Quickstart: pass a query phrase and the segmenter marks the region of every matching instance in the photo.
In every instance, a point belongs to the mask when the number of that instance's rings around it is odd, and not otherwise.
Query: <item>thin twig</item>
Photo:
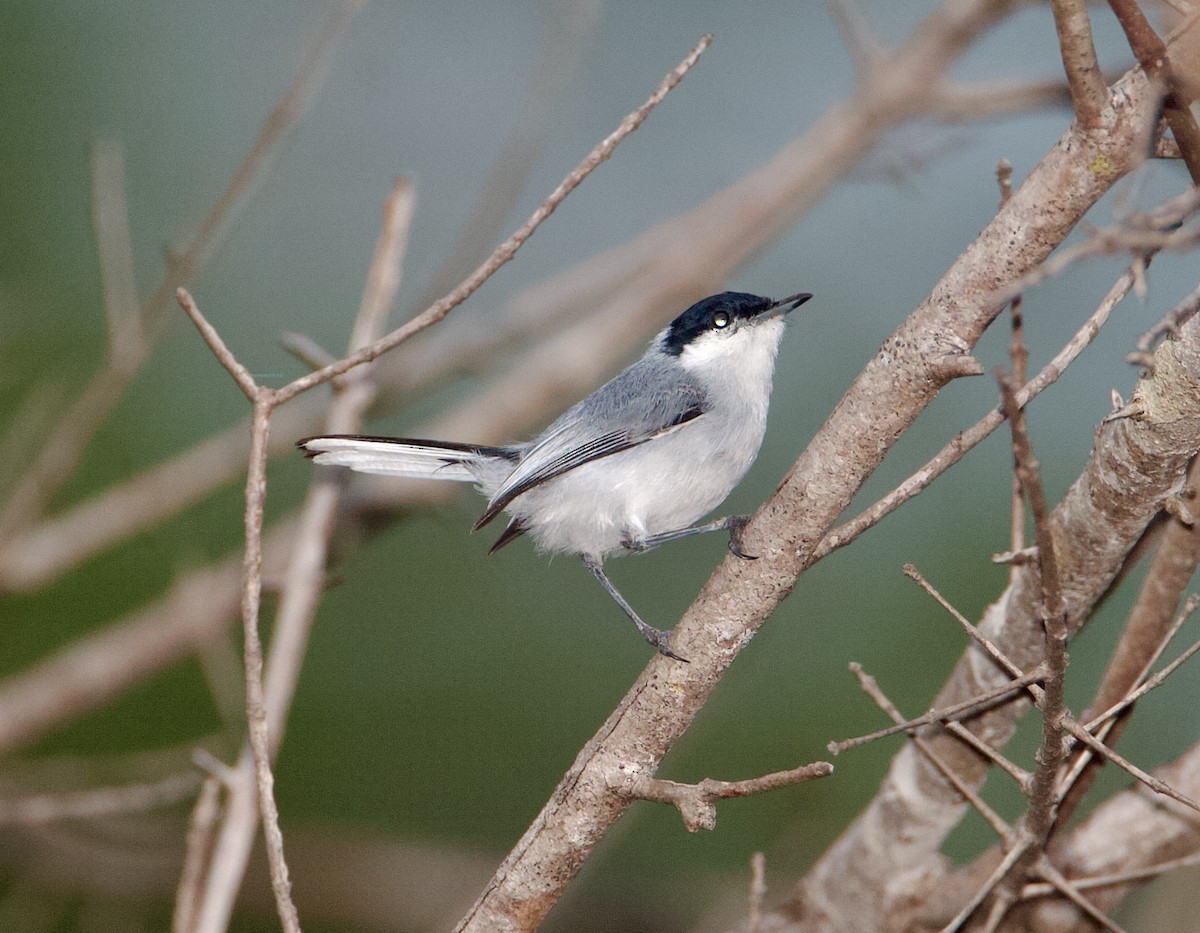
[[[1023,692],[1031,684],[1039,682],[1045,677],[1046,669],[1042,664],[1038,667],[1015,679],[996,686],[974,697],[949,707],[932,709],[921,716],[900,722],[890,727],[865,735],[828,743],[827,750],[835,756],[842,752],[902,732],[911,732],[935,722],[948,723],[961,721],[1009,699],[1014,693]]]
[[[191,813],[187,835],[183,869],[178,883],[172,920],[172,933],[191,933],[198,911],[202,884],[205,876],[205,869],[212,849],[214,832],[219,815],[222,783],[217,777],[207,776],[204,781]]]
[[[1135,882],[1149,880],[1181,868],[1191,867],[1200,864],[1200,852],[1133,870],[1089,877],[1073,878],[1069,882],[1078,890],[1124,885]],[[1023,887],[1021,895],[1024,900],[1053,894],[1056,889],[1047,882],[1031,882]]]
[[[291,884],[283,849],[283,841],[274,794],[274,780],[271,764],[271,744],[263,681],[263,652],[259,629],[262,582],[262,533],[267,484],[266,475],[267,449],[273,400],[272,393],[267,389],[254,399],[252,426],[252,441],[245,496],[245,540],[242,608],[248,736],[253,755],[259,808],[275,900],[280,919],[287,933],[299,933],[300,925],[296,909],[291,897]]]
[[[1044,854],[1038,860],[1034,870],[1051,884],[1059,892],[1078,907],[1082,911],[1111,933],[1126,933],[1125,929],[1111,919],[1090,900],[1080,892],[1077,885],[1063,876]],[[1024,886],[1017,895],[1024,896]]]
[[[1004,654],[994,642],[985,635],[947,600],[912,564],[905,564],[902,571],[918,585],[951,615],[971,638],[1009,675],[1014,678],[1023,677],[1025,672]]]
[[[1068,634],[1068,622],[1060,585],[1057,549],[1050,526],[1050,511],[1041,481],[1040,466],[1034,455],[1023,408],[1018,405],[1013,384],[1005,374],[997,372],[1001,405],[1011,429],[1014,469],[1033,517],[1041,590],[1040,609],[1045,632],[1045,674],[1039,707],[1042,717],[1042,740],[1028,791],[1029,805],[1023,820],[1024,829],[1031,839],[1031,852],[1042,853],[1053,824],[1059,798],[1056,792],[1058,769],[1066,754],[1064,744],[1066,645]],[[1004,884],[1006,892],[1014,896],[1031,864],[1027,856],[1020,861]]]
[[[973,807],[1007,845],[1014,838],[1012,828],[957,773],[934,749],[931,744],[918,734],[911,738],[915,746],[963,798]],[[882,690],[874,677],[866,673],[858,663],[851,663],[850,668],[865,693],[894,721],[898,723],[904,720],[903,715]]]
[[[1063,727],[1077,740],[1085,745],[1093,751],[1119,767],[1157,793],[1175,800],[1195,811],[1200,812],[1200,803],[1140,768],[1100,741],[1072,717],[1068,714],[1062,718]]]
[[[241,601],[248,738],[253,755],[253,771],[258,791],[258,806],[278,914],[286,932],[297,933],[300,929],[297,912],[291,897],[291,883],[284,854],[271,767],[271,746],[263,684],[263,652],[259,626],[262,586],[264,508],[267,490],[266,467],[271,415],[276,403],[275,392],[257,384],[248,371],[227,348],[219,334],[206,319],[188,292],[180,287],[178,301],[218,360],[227,370],[252,403],[251,444],[245,491],[243,572]]]
[[[567,176],[512,235],[495,249],[491,256],[457,287],[410,321],[378,340],[335,363],[299,378],[277,390],[277,400],[280,404],[357,366],[373,360],[444,318],[449,312],[462,303],[513,257],[543,221],[547,219],[576,187],[615,151],[618,145],[641,125],[657,105],[675,88],[712,42],[712,35],[705,35],[677,67],[670,72],[645,103],[627,115],[615,131],[598,144]]]
[[[760,933],[762,921],[762,912],[766,894],[765,867],[765,857],[763,852],[759,851],[752,854],[750,861],[751,875],[749,889],[747,922],[748,926],[748,933]]]
[[[60,793],[50,793],[11,799],[0,799],[0,826],[38,826],[57,821],[79,819],[92,819],[125,813],[146,811],[173,805],[190,797],[201,780],[194,771],[169,776],[157,781]]]
[[[1147,680],[1121,700],[1114,704],[1086,725],[1090,732],[1104,721],[1112,718],[1131,706],[1148,693],[1159,686],[1184,663],[1200,651],[1200,641],[1194,643],[1177,658],[1152,677]],[[1177,620],[1181,623],[1197,609],[1197,597],[1193,596],[1189,598]]]
[[[636,776],[621,792],[637,799],[671,804],[677,808],[688,831],[711,830],[716,826],[716,800],[745,797],[828,776],[834,772],[831,763],[818,761],[785,771],[775,772],[749,779],[731,782],[707,778],[696,784],[685,784],[643,775]]]
[[[1029,842],[1028,838],[1022,838],[1006,852],[1000,863],[991,873],[989,877],[979,888],[969,901],[962,907],[957,914],[939,933],[956,933],[961,930],[975,912],[997,888],[1008,874],[1027,853]]]
[[[1005,422],[998,406],[970,428],[956,436],[919,470],[863,512],[826,534],[815,550],[817,560],[850,543],[901,505],[921,492]],[[1096,337],[1118,303],[1127,296],[1134,283],[1133,273],[1127,270],[1117,280],[1096,309],[1083,325],[1045,367],[1017,392],[1018,403],[1023,406],[1057,381],[1064,371]]]
[[[181,287],[177,291],[176,296],[180,305],[196,327],[201,336],[219,362],[230,374],[238,386],[251,402],[255,402],[263,393],[251,374],[236,358],[226,345],[216,330],[201,313],[193,298],[187,290]]]
[[[1136,342],[1136,350],[1126,357],[1126,361],[1132,364],[1141,366],[1149,371],[1153,369],[1153,351],[1164,338],[1177,336],[1182,325],[1200,310],[1200,286],[1175,306],[1158,322],[1150,329],[1141,335]]]

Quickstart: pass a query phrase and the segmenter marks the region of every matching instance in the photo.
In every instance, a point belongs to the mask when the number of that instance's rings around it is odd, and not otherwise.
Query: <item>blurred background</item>
[[[715,44],[685,81],[455,317],[476,337],[538,285],[690,209],[764,163],[854,90],[853,65],[825,3],[448,1],[438,4],[366,4],[319,67],[305,110],[260,172],[189,285],[207,316],[260,381],[280,385],[305,369],[278,346],[281,332],[301,332],[338,355],[345,348],[393,177],[410,177],[418,200],[394,324],[423,308],[511,133],[529,141],[528,180],[493,241],[509,233],[706,32]],[[308,930],[436,929],[456,920],[647,661],[649,649],[576,560],[547,560],[522,540],[489,558],[493,534],[468,534],[482,502],[459,488],[450,502],[389,517],[375,509],[367,533],[339,536],[331,586],[317,618],[278,765],[276,789],[302,918]],[[0,9],[0,115],[0,361],[0,425],[5,425],[7,487],[30,466],[36,442],[84,389],[106,355],[101,282],[90,207],[92,149],[103,140],[121,145],[136,278],[143,299],[161,282],[169,254],[192,237],[333,14],[326,3],[180,4],[14,0]],[[740,779],[826,757],[825,743],[885,725],[846,669],[858,660],[910,716],[922,711],[964,646],[962,634],[900,571],[910,561],[973,619],[1007,580],[990,556],[1009,547],[1010,452],[1002,431],[883,525],[813,568],[742,656],[659,774],[677,780]],[[780,355],[766,445],[725,511],[752,512],[773,488],[865,362],[996,211],[996,161],[1010,160],[1018,183],[1071,121],[1062,105],[986,122],[906,124],[795,225],[738,267],[724,286],[774,296],[809,290],[817,297],[794,316]],[[673,808],[637,803],[598,848],[547,930],[681,930],[739,916],[752,852],[765,851],[768,886],[786,888],[870,798],[899,739],[843,754],[831,779],[720,805],[716,832],[688,835]],[[18,930],[155,930],[168,926],[187,802],[137,821],[0,828],[0,928]],[[146,754],[183,762],[199,742],[227,761],[238,752],[237,701],[213,695],[239,679],[234,615],[227,638],[10,753],[0,765],[6,795],[133,780]],[[48,581],[0,595],[0,674],[9,677],[156,602],[178,579],[240,549],[242,483],[233,477],[211,496]],[[162,338],[49,506],[63,512],[243,419],[245,400],[173,303],[162,315]],[[1137,373],[1122,361],[1137,337],[1196,285],[1194,256],[1156,259],[1146,300],[1127,299],[1092,349],[1031,410],[1031,427],[1053,502],[1078,474],[1114,388],[1128,398]],[[670,628],[723,555],[721,536],[706,536],[610,565],[615,584],[652,625]],[[962,80],[1059,78],[1061,70],[1049,9],[1031,3],[990,32],[952,70]],[[954,382],[891,454],[856,504],[868,506],[996,404],[993,380]],[[1123,266],[1115,259],[1079,267],[1031,292],[1025,306],[1032,372],[1047,362],[1092,310]],[[1122,742],[1123,753],[1149,769],[1200,739],[1194,715],[1200,683],[1186,671],[1148,700]],[[412,397],[380,401],[366,429],[404,435],[474,394],[544,335],[539,330]],[[1069,702],[1083,706],[1135,591],[1136,573],[1072,647]],[[1097,226],[1184,189],[1183,167],[1149,162],[1088,218]],[[285,454],[270,463],[269,517],[295,509],[313,472],[300,455]],[[934,4],[857,3],[876,35],[897,42]],[[1093,13],[1102,66],[1119,74],[1132,59],[1106,8]],[[262,874],[252,875],[235,930],[276,928]],[[980,821],[966,820],[948,854],[966,859],[993,841]],[[660,307],[635,335],[621,325],[627,360],[681,307]],[[977,349],[986,371],[1007,361],[1003,318]],[[1017,792],[994,781],[988,796],[1007,816],[1020,812]],[[430,895],[430,905],[391,903],[397,879]],[[1126,783],[1110,774],[1098,797]]]

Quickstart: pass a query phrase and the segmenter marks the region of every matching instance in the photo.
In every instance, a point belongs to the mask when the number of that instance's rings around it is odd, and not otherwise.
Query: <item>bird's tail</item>
[[[480,482],[483,463],[515,460],[516,454],[512,449],[429,440],[352,435],[329,435],[302,439],[296,444],[318,464],[344,466],[359,472],[406,477],[471,482]]]

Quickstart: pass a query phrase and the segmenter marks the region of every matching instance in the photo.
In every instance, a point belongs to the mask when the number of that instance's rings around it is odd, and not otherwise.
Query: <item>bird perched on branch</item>
[[[654,338],[643,357],[570,409],[530,442],[499,447],[416,439],[347,435],[312,436],[297,443],[318,464],[340,466],[365,473],[472,482],[489,500],[474,528],[480,529],[503,511],[511,518],[492,551],[527,533],[542,551],[576,554],[652,645],[663,655],[681,660],[670,648],[670,633],[647,625],[615,588],[603,569],[604,558],[626,551],[644,551],[688,535],[725,529],[730,532],[730,551],[747,560],[739,540],[745,517],[733,516],[694,525],[724,500],[751,467],[763,441],[775,360],[784,329],[784,315],[813,297],[805,292],[777,301],[745,293],[723,292],[693,304]]]

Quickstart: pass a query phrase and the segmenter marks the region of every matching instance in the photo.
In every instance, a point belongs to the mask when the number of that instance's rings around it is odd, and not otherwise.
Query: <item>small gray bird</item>
[[[805,292],[777,301],[744,293],[724,292],[695,303],[657,335],[642,358],[570,409],[530,442],[500,447],[425,440],[351,435],[309,437],[297,443],[316,463],[341,466],[365,473],[472,482],[489,500],[474,528],[480,529],[504,510],[512,517],[492,552],[527,532],[541,551],[575,553],[659,653],[681,660],[669,647],[670,633],[647,625],[614,587],[601,566],[605,557],[626,551],[644,551],[688,535],[724,529],[730,532],[730,551],[747,560],[738,542],[745,517],[732,516],[700,525],[693,525],[723,501],[752,466],[763,440],[775,360],[784,329],[783,315],[812,298]]]

